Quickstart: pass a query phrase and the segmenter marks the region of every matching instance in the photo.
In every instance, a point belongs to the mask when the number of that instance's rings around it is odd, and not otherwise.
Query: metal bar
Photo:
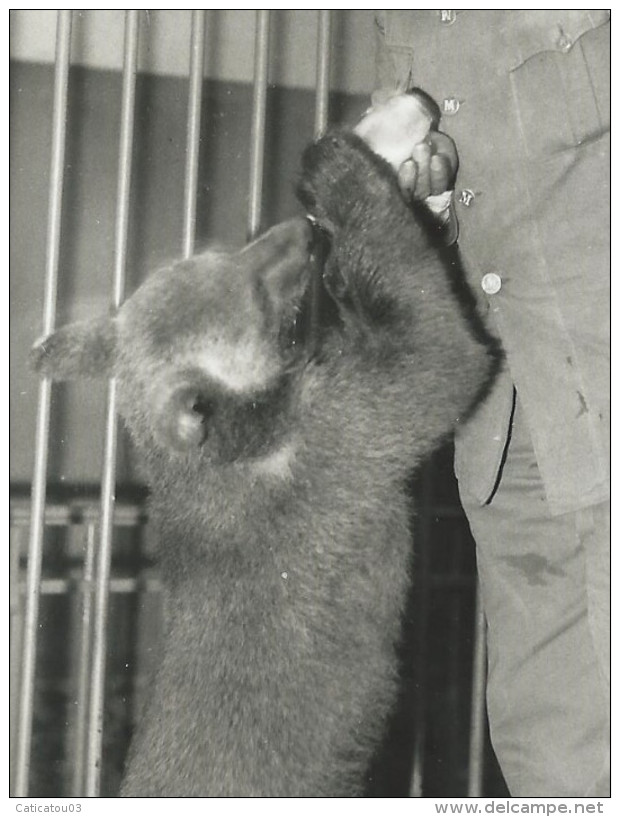
[[[415,664],[413,669],[415,678],[413,727],[414,733],[412,767],[409,797],[423,797],[424,763],[426,747],[427,689],[426,679],[428,644],[428,607],[430,600],[428,558],[426,553],[423,558],[418,560],[418,571],[416,579],[420,598],[416,605],[416,631]]]
[[[21,639],[23,623],[22,608],[20,593],[20,561],[24,527],[14,527],[10,531],[9,580],[10,602],[10,654],[9,677],[10,733],[10,764],[11,796],[13,793],[14,769],[14,749],[16,737],[17,719],[16,715],[18,711],[20,682],[19,672],[20,672]]]
[[[421,484],[420,511],[416,533],[416,547],[417,561],[415,607],[415,638],[413,675],[414,679],[413,728],[414,733],[412,767],[409,792],[409,797],[422,797],[424,793],[424,763],[426,752],[428,697],[428,675],[429,629],[430,625],[429,614],[431,599],[431,567],[430,562],[431,526],[432,488],[430,472],[426,472]]]
[[[316,78],[315,112],[314,133],[315,137],[319,137],[326,131],[328,122],[329,99],[330,59],[331,35],[331,10],[318,10],[317,27]],[[318,341],[318,331],[322,300],[323,285],[321,271],[313,276],[312,283],[310,319],[310,338],[313,345]],[[322,263],[314,265],[317,270],[322,269]]]
[[[316,90],[315,125],[315,136],[320,136],[325,132],[328,123],[329,101],[330,59],[331,35],[331,10],[318,10],[317,62]]]
[[[67,504],[55,502],[47,502],[45,509],[45,526],[64,526],[74,524],[84,524],[90,521],[98,520],[100,511],[100,505],[86,500],[79,500]],[[143,504],[116,501],[114,521],[115,526],[136,526],[147,522],[147,507]],[[28,525],[30,521],[30,505],[28,500],[20,498],[10,498],[10,516],[12,525]],[[456,576],[436,574],[430,577],[433,584],[439,586],[452,586],[456,587],[472,584],[473,578],[467,575]],[[436,516],[443,519],[453,519],[459,515],[452,513],[446,513],[442,507],[433,507],[429,512],[429,516]]]
[[[160,592],[163,582],[155,575],[143,578],[141,573],[135,577],[115,577],[110,579],[109,586],[109,591],[112,595],[117,594],[122,595],[131,594],[143,591],[150,592]],[[62,578],[44,578],[41,582],[41,596],[59,596],[71,594],[75,588],[79,588],[83,584],[72,579]],[[19,588],[20,594],[25,594],[25,586],[21,583]]]
[[[82,796],[84,792],[85,778],[85,764],[89,706],[89,688],[92,653],[92,632],[93,588],[95,557],[96,531],[96,525],[92,522],[87,525],[82,590],[83,597],[80,646],[78,665],[77,703],[78,707],[77,715],[74,770],[73,777],[73,796]],[[69,581],[65,592],[70,592]]]
[[[39,386],[35,444],[35,457],[31,501],[31,520],[28,556],[28,569],[22,661],[20,676],[22,685],[19,703],[15,794],[19,797],[27,796],[30,761],[39,603],[39,590],[42,560],[51,397],[51,380],[43,377]],[[45,286],[43,318],[43,334],[47,335],[53,330],[55,321],[62,205],[71,32],[71,10],[59,10],[57,15],[56,52],[49,201],[47,233]]]
[[[483,793],[485,730],[486,709],[485,702],[486,676],[486,623],[480,590],[478,586],[476,594],[476,602],[472,680],[471,714],[469,756],[468,785],[468,797],[480,797]]]
[[[99,520],[100,514],[100,502],[88,504],[69,504],[47,503],[45,509],[44,521],[46,527],[63,527],[78,524],[85,524]],[[144,504],[129,504],[116,502],[114,512],[114,527],[134,527],[145,524],[147,520],[147,510]],[[30,512],[25,500],[11,500],[10,514],[11,518],[11,526],[18,526],[28,525],[30,521]]]
[[[261,217],[266,113],[269,43],[269,10],[257,10],[256,19],[255,51],[254,60],[254,78],[250,156],[250,174],[248,224],[248,239],[254,238],[259,233]]]
[[[106,427],[101,496],[101,525],[95,589],[92,666],[86,765],[86,796],[98,796],[100,788],[102,744],[104,709],[107,618],[114,513],[116,460],[117,456],[117,386],[114,377],[107,388]],[[123,301],[125,289],[127,243],[132,156],[139,21],[138,10],[126,11],[122,103],[115,236],[115,261],[113,291],[113,307],[117,309]]]
[[[131,10],[126,12],[123,79],[123,89],[121,115],[121,131],[120,136],[115,233],[115,257],[113,299],[113,308],[118,309],[123,301],[125,293],[127,243],[129,216],[135,101],[135,91],[137,67],[137,58],[139,27],[139,10]]]
[[[203,79],[205,28],[205,10],[192,10],[192,24],[187,129],[187,154],[185,171],[183,241],[183,256],[186,258],[192,255],[194,248],[200,140],[201,110]]]

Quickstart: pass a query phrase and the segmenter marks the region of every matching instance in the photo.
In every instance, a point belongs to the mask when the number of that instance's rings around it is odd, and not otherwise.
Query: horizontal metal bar
[[[65,503],[53,502],[46,505],[44,518],[45,526],[66,526],[76,524],[83,524],[98,520],[101,511],[99,502],[88,502],[80,500],[73,503]],[[122,502],[117,499],[115,503],[114,514],[114,524],[120,526],[134,526],[147,523],[148,514],[146,501],[142,502]],[[423,517],[438,521],[462,519],[462,513],[458,507],[452,506],[438,505],[430,507],[426,510],[418,509],[416,517],[418,521]],[[10,519],[12,525],[21,526],[29,526],[31,517],[30,500],[12,497],[10,501]]]
[[[123,595],[140,592],[160,592],[163,586],[160,578],[128,577],[110,578],[109,587],[110,593]],[[41,596],[53,596],[68,595],[79,590],[84,591],[93,585],[85,579],[47,578],[41,580]],[[20,594],[25,594],[26,586],[24,582],[20,582],[19,587]]]
[[[42,578],[40,585],[40,595],[59,595],[70,592],[74,589],[86,584],[86,580],[62,578]],[[144,583],[150,588],[159,583],[159,579],[144,579],[139,577],[110,578],[109,588],[111,593],[130,593],[143,589]],[[430,576],[429,581],[430,588],[443,590],[456,589],[469,589],[475,582],[475,577]],[[26,582],[20,582],[19,587],[20,593],[25,594]]]
[[[94,523],[99,520],[101,513],[100,503],[86,505],[48,504],[45,509],[44,521],[45,527],[66,527]],[[135,504],[120,504],[116,502],[114,510],[113,522],[116,527],[135,527],[147,524],[148,516],[145,505]],[[30,509],[28,503],[20,501],[11,500],[10,513],[10,522],[12,527],[25,528],[30,524]]]

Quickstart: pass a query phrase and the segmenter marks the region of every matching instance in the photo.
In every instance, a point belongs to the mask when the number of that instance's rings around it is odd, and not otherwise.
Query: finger
[[[433,131],[430,136],[431,142],[431,150],[434,155],[438,155],[443,157],[448,161],[450,177],[448,183],[450,187],[453,185],[459,164],[458,154],[455,144],[451,138],[444,133],[437,131]]]
[[[451,188],[451,168],[449,160],[445,155],[436,154],[431,157],[430,166],[430,183],[431,195],[438,195]]]
[[[431,191],[430,170],[431,148],[427,142],[421,142],[414,146],[412,153],[412,158],[417,166],[417,176],[414,194],[414,198],[418,200],[422,200],[428,197]]]
[[[400,167],[398,171],[398,180],[401,190],[407,199],[411,199],[414,194],[418,172],[417,166],[414,161],[410,159],[404,162]]]

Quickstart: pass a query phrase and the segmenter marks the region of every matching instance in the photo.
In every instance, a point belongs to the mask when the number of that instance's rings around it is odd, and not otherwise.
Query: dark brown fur
[[[239,253],[201,255],[155,275],[125,304],[116,320],[63,329],[34,349],[37,367],[48,374],[64,378],[110,371],[118,377],[122,412],[144,461],[152,493],[168,616],[159,668],[129,758],[122,794],[131,796],[349,796],[363,793],[364,773],[393,700],[396,668],[395,649],[407,586],[411,544],[405,483],[410,473],[472,408],[496,366],[493,345],[474,332],[454,293],[447,266],[424,226],[403,201],[392,170],[352,134],[330,134],[306,150],[300,186],[300,200],[332,240],[324,281],[338,305],[339,319],[319,327],[317,347],[283,342],[310,281],[309,230],[303,220],[288,221]],[[196,350],[239,348],[256,343],[256,383],[234,388],[202,367]]]

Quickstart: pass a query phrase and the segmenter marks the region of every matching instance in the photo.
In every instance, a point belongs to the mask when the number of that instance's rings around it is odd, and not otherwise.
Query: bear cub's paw
[[[302,154],[302,176],[297,188],[298,198],[309,214],[324,228],[332,233],[349,223],[354,212],[361,207],[382,208],[396,196],[401,196],[395,172],[385,160],[373,152],[359,136],[351,132],[333,131],[311,144]]]

